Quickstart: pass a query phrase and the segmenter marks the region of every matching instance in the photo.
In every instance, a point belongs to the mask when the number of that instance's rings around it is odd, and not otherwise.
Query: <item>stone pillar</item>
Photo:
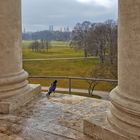
[[[30,85],[28,85],[28,81],[26,79],[28,78],[28,74],[22,68],[22,60],[21,41],[21,0],[2,0],[0,3],[0,101],[2,101],[14,95],[16,95],[29,92],[31,89]],[[1,109],[0,107],[0,112],[2,112]],[[0,105],[3,106],[3,104]]]
[[[117,87],[112,91],[110,96],[112,105],[111,106],[111,111],[108,115],[108,119],[110,123],[117,130],[118,130],[125,135],[132,137],[136,137],[138,140],[140,137],[140,0],[119,0],[119,20],[118,31],[119,35],[118,42],[119,47],[118,50],[118,87]]]

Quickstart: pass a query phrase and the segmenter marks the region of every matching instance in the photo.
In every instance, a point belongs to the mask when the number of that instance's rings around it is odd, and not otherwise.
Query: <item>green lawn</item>
[[[46,61],[30,61],[24,62],[24,69],[31,75],[38,75],[55,76],[82,76],[84,77],[87,71],[92,67],[98,64],[99,63],[98,59],[89,59],[83,60],[79,59],[81,60],[64,60]],[[88,87],[88,85],[86,81],[76,80],[74,81],[72,81],[72,87],[74,88],[78,88],[87,89]],[[31,79],[29,80],[33,83],[39,83],[43,86],[49,86],[51,81],[54,79]],[[102,82],[95,88],[98,90],[110,90],[112,89],[112,85],[108,83]],[[64,88],[68,87],[68,80],[59,80],[58,78],[58,86],[60,87],[64,87]]]
[[[96,58],[93,58],[89,59],[69,60],[57,60],[37,61],[25,61],[23,62],[24,68],[29,74],[29,75],[48,76],[72,76],[85,77],[86,73],[93,67],[94,67],[99,64],[99,60]],[[81,57],[83,56],[83,52],[81,51],[76,51],[68,46],[68,43],[62,42],[52,42],[53,46],[54,47],[51,47],[48,53],[46,52],[32,52],[32,51],[28,49],[28,45],[32,42],[23,42],[22,46],[23,50],[23,58],[30,59],[35,59],[54,58],[58,58]],[[72,81],[72,88],[79,88],[86,89],[88,88],[88,84],[87,81],[74,80],[76,81]],[[30,79],[28,80],[32,83],[37,83],[42,85],[43,86],[49,86],[51,81],[54,79]],[[97,85],[95,89],[98,90],[106,90],[108,91],[112,89],[113,87],[111,84],[103,82],[99,82],[101,83]],[[58,79],[58,87],[64,87],[64,88],[68,87],[68,80],[63,80]],[[59,44],[61,46],[55,46],[55,44]]]
[[[29,41],[30,42],[26,41],[25,41],[22,43],[23,53],[23,58],[26,59],[40,59],[55,58],[63,58],[78,57],[83,57],[84,55],[83,51],[81,50],[82,51],[77,51],[69,46],[68,42],[51,42],[51,46],[48,51],[49,52],[34,52],[29,49],[28,50],[28,46],[29,46],[31,42]],[[58,45],[60,46],[57,46]]]
[[[54,75],[63,76],[80,76],[85,75],[86,70],[87,71],[93,66],[99,63],[98,59],[81,59],[77,60],[57,60],[37,61],[25,61],[24,64],[24,69],[26,69],[29,73],[31,75],[46,75],[50,76]]]

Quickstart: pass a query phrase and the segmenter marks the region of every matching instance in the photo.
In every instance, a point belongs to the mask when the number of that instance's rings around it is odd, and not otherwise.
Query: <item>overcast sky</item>
[[[55,30],[69,26],[72,29],[74,25],[78,22],[82,22],[86,20],[93,22],[97,22],[104,21],[108,19],[112,19],[116,20],[117,18],[117,0],[22,0],[22,16],[23,30],[25,27],[26,31],[37,31],[44,30],[49,28],[49,25],[53,25]]]

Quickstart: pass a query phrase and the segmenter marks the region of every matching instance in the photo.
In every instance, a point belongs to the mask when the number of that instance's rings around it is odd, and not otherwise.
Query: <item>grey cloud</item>
[[[88,5],[80,3],[75,0],[23,0],[22,3],[22,14],[23,26],[29,30],[37,30],[45,29],[47,26],[52,25],[57,26],[55,27],[70,26],[74,26],[77,22],[81,22],[85,20],[88,20],[94,22],[99,21],[103,21],[107,19],[116,19],[117,15],[117,6],[109,8],[102,7],[92,4],[93,5]],[[39,25],[40,26],[35,26],[35,25]],[[113,0],[115,1],[117,0]],[[31,28],[32,25],[32,29]],[[34,25],[34,29],[33,28]]]

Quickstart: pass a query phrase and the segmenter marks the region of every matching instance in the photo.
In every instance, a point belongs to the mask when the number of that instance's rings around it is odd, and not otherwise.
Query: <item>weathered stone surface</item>
[[[2,99],[15,95],[22,93],[20,92],[26,92],[24,91],[28,89],[28,86],[26,86],[28,83],[27,79],[28,75],[22,68],[22,54],[20,45],[21,43],[21,1],[19,0],[7,0],[5,1],[1,1],[0,8],[0,32],[0,58],[0,99]],[[9,10],[4,10],[7,9]]]
[[[133,138],[128,136],[127,138],[125,135],[123,135],[118,131],[112,127],[109,123],[107,119],[107,115],[109,110],[110,102],[107,102],[101,101],[101,103],[97,108],[102,108],[102,111],[100,111],[100,109],[98,109],[99,111],[98,112],[94,112],[92,117],[88,118],[89,119],[84,120],[84,133],[94,138],[102,140],[132,140],[134,139]],[[106,106],[103,105],[106,104]],[[138,140],[136,139],[135,139],[134,140]]]
[[[25,140],[71,140],[69,139],[78,140],[100,140],[98,139],[94,139],[88,136],[83,133],[83,119],[91,117],[94,113],[99,111],[103,111],[103,108],[98,108],[98,105],[102,104],[100,100],[85,97],[70,95],[56,94],[55,97],[51,96],[49,100],[45,95],[46,94],[43,94],[37,98],[18,110],[17,110],[10,115],[0,115],[0,127],[1,133],[6,134],[10,136],[14,134],[19,137],[23,138]],[[101,105],[106,106],[104,102],[103,104]]]
[[[8,102],[0,102],[0,113],[7,114],[5,113],[9,113],[10,105]]]
[[[9,98],[1,100],[0,105],[0,113],[6,114],[10,113],[24,105],[33,99],[41,90],[41,86],[39,85],[34,85],[30,84],[27,91],[24,92],[17,95],[15,95]]]
[[[0,140],[24,140],[24,139],[18,136],[14,135],[9,136],[5,134],[0,133]]]
[[[131,137],[135,139],[140,139],[140,61],[139,63],[140,57],[140,1],[138,0],[132,1],[134,0],[119,0],[119,7],[118,38],[118,87],[114,89],[111,93],[111,100],[112,104],[110,109],[111,113],[108,114],[108,119],[110,123],[116,130],[125,135],[129,137]]]
[[[1,1],[0,8],[0,37],[0,88],[0,113],[10,113],[14,110],[18,108],[28,102],[29,102],[33,95],[32,93],[41,91],[41,88],[38,86],[32,87],[34,86],[29,85],[27,80],[28,76],[27,72],[24,71],[22,67],[22,53],[20,45],[21,45],[21,0],[4,0],[6,1]]]

